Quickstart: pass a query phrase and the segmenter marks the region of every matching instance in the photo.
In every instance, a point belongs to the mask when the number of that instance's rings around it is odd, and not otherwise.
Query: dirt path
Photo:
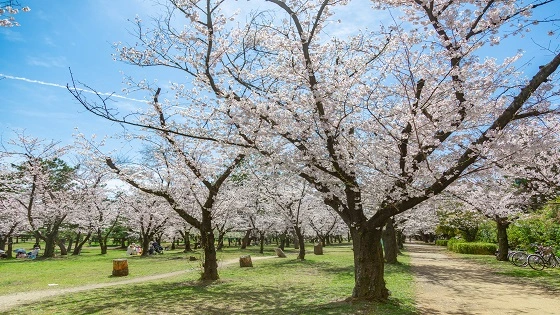
[[[64,294],[74,293],[78,292],[110,287],[114,286],[141,283],[167,278],[179,276],[186,273],[198,271],[198,268],[184,270],[175,272],[136,278],[116,282],[92,284],[83,286],[65,288],[57,287],[53,289],[27,292],[20,292],[12,294],[0,296],[0,314],[5,314],[3,313],[22,304],[28,303],[45,299]],[[233,260],[224,261],[219,263],[219,267],[226,267],[240,262],[237,258]],[[252,257],[252,261],[274,258],[276,256],[268,256],[266,257]]]
[[[495,274],[490,270],[470,261],[453,257],[446,253],[445,248],[421,244],[412,243],[405,246],[412,259],[412,270],[416,275],[417,295],[417,304],[420,314],[458,314],[462,315],[473,314],[560,314],[560,298],[557,292],[548,292],[543,288],[533,285],[524,284],[514,278]]]

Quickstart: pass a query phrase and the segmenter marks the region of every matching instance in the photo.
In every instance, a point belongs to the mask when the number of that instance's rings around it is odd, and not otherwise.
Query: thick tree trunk
[[[63,239],[57,239],[57,243],[59,248],[60,248],[60,255],[62,255],[66,256],[68,253],[68,251],[65,245],[65,240]]]
[[[304,237],[299,226],[295,226],[294,229],[297,238],[296,243],[297,245],[298,243],[299,251],[297,259],[304,260],[305,258],[305,246]]]
[[[7,248],[7,256],[8,258],[12,258],[13,256],[13,246],[12,237],[8,237]]]
[[[142,238],[142,252],[141,256],[144,257],[148,256],[149,254],[149,250],[150,242],[153,238],[153,234],[148,234],[150,235],[144,235]]]
[[[280,242],[279,248],[283,251],[285,250],[285,246],[286,234],[285,232],[283,233],[279,236]]]
[[[250,238],[251,230],[252,229],[247,230],[245,235],[242,241],[241,248],[242,249],[246,249],[250,242]]]
[[[56,240],[56,236],[58,235],[49,234],[44,237],[45,245],[45,246],[42,257],[45,258],[51,258],[55,256]]]
[[[184,253],[192,252],[192,249],[190,243],[190,234],[191,233],[187,232],[183,235],[185,246]]]
[[[389,293],[384,280],[384,273],[383,250],[381,244],[381,236],[382,232],[380,228],[376,229],[368,229],[364,227],[358,229],[351,227],[350,230],[352,235],[354,256],[355,276],[355,286],[352,294],[352,298],[358,300],[368,300],[383,301],[387,300]]]
[[[218,235],[218,241],[217,250],[222,250],[224,246],[224,240],[225,232],[220,232],[219,230]]]
[[[404,249],[405,236],[403,232],[400,230],[399,229],[396,233],[397,237],[397,243],[399,251],[400,254],[400,250]]]
[[[108,245],[107,244],[107,238],[100,237],[99,246],[100,246],[101,254],[103,255],[107,254]]]
[[[211,226],[210,222],[205,223],[204,220],[202,224],[202,229],[200,230],[201,236],[201,245],[204,251],[204,255],[203,272],[200,280],[217,280],[219,279],[217,267],[217,258],[215,246],[215,238]]]
[[[67,239],[68,243],[67,252],[71,252],[74,245],[73,239],[70,237]]]
[[[392,217],[387,222],[383,231],[382,235],[384,254],[385,252],[385,261],[392,264],[397,263],[398,249],[396,235],[396,231],[395,231]]]
[[[265,236],[264,238],[265,233],[263,232],[259,232],[260,251],[259,251],[262,255],[264,252],[264,242]]]
[[[497,225],[498,247],[498,253],[497,260],[502,261],[508,261],[508,252],[509,246],[507,233],[507,229],[510,224],[507,220],[501,218],[497,218],[496,221]]]

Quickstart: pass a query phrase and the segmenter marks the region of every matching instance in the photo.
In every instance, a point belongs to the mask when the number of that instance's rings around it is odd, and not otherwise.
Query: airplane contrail
[[[4,78],[8,79],[21,81],[43,85],[48,86],[67,89],[68,88],[64,85],[36,80],[22,77],[18,77],[4,74],[0,73],[0,78]],[[108,96],[137,102],[148,103],[148,100],[142,100],[131,98],[124,96],[112,93],[95,92],[93,91],[79,88],[75,88],[78,91],[94,94],[100,94],[98,95]]]

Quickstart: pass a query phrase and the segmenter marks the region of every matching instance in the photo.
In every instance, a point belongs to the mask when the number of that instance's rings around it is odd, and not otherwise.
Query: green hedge
[[[435,243],[435,245],[440,246],[447,246],[448,242],[448,240],[436,240]]]
[[[497,245],[492,243],[472,242],[466,243],[468,242],[456,242],[452,244],[452,245],[449,249],[455,252],[465,254],[488,255],[494,255],[497,249]]]
[[[462,239],[451,238],[453,239],[448,240],[447,244],[447,248],[448,250],[456,252],[457,251],[455,247],[456,244],[463,243],[466,241]]]

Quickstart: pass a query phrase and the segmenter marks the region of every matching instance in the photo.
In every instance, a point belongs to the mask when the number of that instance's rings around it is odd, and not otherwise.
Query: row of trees
[[[110,173],[85,156],[72,158],[80,162],[73,166],[63,160],[70,148],[60,148],[54,143],[47,143],[21,135],[6,146],[2,158],[0,196],[0,249],[5,249],[13,237],[31,232],[37,239],[46,243],[42,257],[53,257],[56,245],[64,255],[73,248],[73,254],[78,254],[84,244],[94,238],[100,245],[101,254],[107,254],[108,240],[116,238],[122,240],[121,247],[127,241],[139,239],[146,255],[150,240],[171,241],[181,238],[187,245],[192,237],[203,238],[162,199],[136,189],[123,189],[119,191],[113,184],[117,179]],[[224,238],[229,231],[246,234],[244,246],[248,246],[246,241],[257,237],[262,244],[265,238],[276,235],[295,239],[300,249],[299,258],[305,259],[305,240],[316,239],[323,241],[330,236],[348,234],[339,218],[332,213],[302,181],[284,174],[262,173],[258,176],[244,169],[244,173],[235,174],[222,194],[216,197],[211,232],[217,239],[217,247],[224,247]],[[140,181],[153,179],[153,173],[143,175],[139,169],[135,179]],[[185,210],[191,215],[196,216],[196,200],[192,199],[193,205]],[[13,248],[7,247],[10,254]]]
[[[496,221],[475,210],[465,207],[457,202],[454,208],[440,208],[435,211],[434,221],[425,224],[417,225],[414,229],[405,222],[399,228],[410,228],[412,232],[418,236],[428,236],[439,239],[461,238],[469,242],[478,241],[483,242],[498,243],[499,236]],[[507,230],[507,237],[510,248],[531,249],[533,244],[543,244],[560,250],[560,204],[557,199],[548,202],[541,208],[521,213],[512,218]]]

